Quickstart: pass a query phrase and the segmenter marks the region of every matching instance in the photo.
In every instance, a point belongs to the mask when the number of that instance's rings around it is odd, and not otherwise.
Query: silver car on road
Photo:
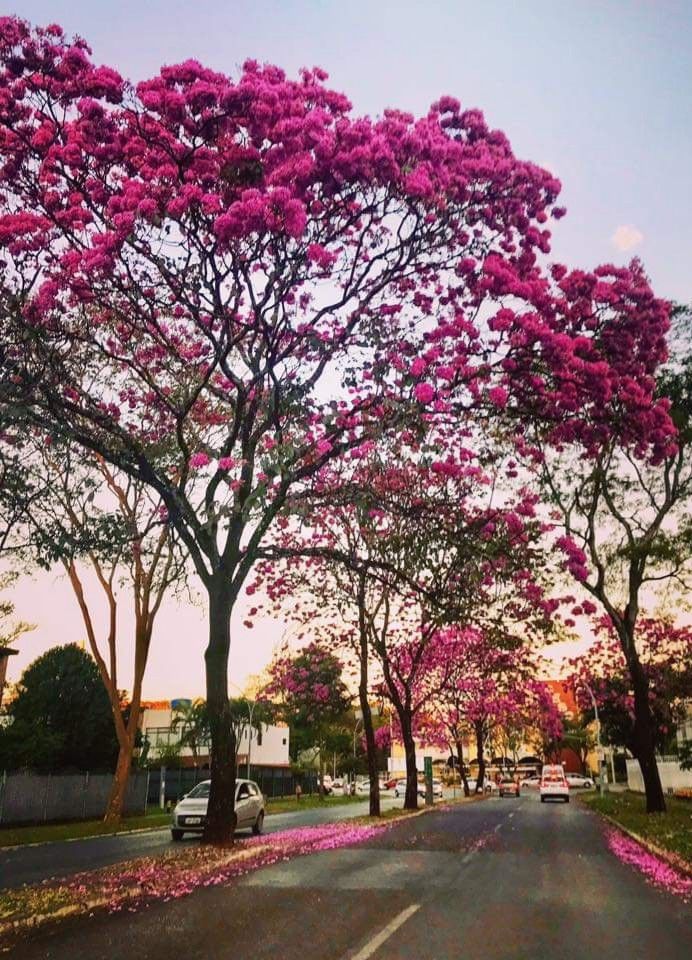
[[[180,800],[174,809],[171,827],[171,836],[174,841],[182,840],[185,833],[202,834],[205,825],[211,780],[205,780],[196,785],[191,792]],[[251,780],[238,779],[236,782],[235,811],[237,819],[236,830],[250,828],[256,835],[262,832],[265,813],[265,799],[257,784]]]

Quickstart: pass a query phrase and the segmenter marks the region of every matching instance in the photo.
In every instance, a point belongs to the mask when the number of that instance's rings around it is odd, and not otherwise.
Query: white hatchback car
[[[182,840],[185,833],[202,833],[205,825],[211,780],[206,780],[197,784],[189,794],[179,801],[174,810],[171,828],[171,836],[174,841]],[[237,820],[236,829],[252,829],[253,833],[258,834],[262,832],[265,813],[265,799],[256,783],[248,780],[236,779],[235,810]]]
[[[540,785],[539,789],[540,795],[540,799],[542,803],[551,798],[560,799],[569,804],[569,785],[562,765],[544,765],[542,769]]]
[[[574,773],[566,773],[566,779],[569,786],[573,788],[593,789],[595,785],[594,780],[590,777]]]

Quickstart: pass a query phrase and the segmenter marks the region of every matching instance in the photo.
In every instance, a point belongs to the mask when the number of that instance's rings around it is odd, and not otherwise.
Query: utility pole
[[[248,708],[249,716],[248,739],[247,768],[247,779],[250,779],[251,753],[251,748],[253,728],[252,722],[256,701],[246,701]]]
[[[583,678],[580,682],[587,691],[592,702],[595,716],[596,728],[597,750],[599,765],[599,793],[602,798],[604,791],[604,776],[607,775],[607,764],[604,757],[601,742],[601,729],[597,703],[596,699],[590,686]]]

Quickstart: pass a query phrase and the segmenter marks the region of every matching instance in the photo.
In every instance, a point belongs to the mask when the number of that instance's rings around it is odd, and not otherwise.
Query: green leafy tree
[[[109,701],[94,660],[75,643],[50,649],[35,660],[24,672],[18,685],[17,696],[8,707],[9,724],[0,730],[0,769],[30,768],[45,771],[53,771],[74,769],[83,771],[112,770],[119,751]]]
[[[319,752],[321,794],[323,790],[326,752],[336,744],[342,745],[339,735],[343,733],[344,721],[351,705],[351,697],[342,677],[343,669],[341,661],[330,651],[314,642],[295,654],[285,652],[276,658],[269,669],[270,680],[264,692],[266,698],[277,698],[276,713],[291,727],[291,742],[297,750],[301,744],[306,748],[315,747]]]
[[[582,773],[587,774],[587,756],[596,748],[596,740],[589,717],[583,715],[576,718],[563,717],[563,733],[560,746],[570,749],[579,757]]]
[[[197,766],[200,746],[208,745],[210,738],[210,732],[208,712],[206,703],[203,699],[199,698],[189,703],[180,704],[175,710],[171,725],[172,729],[180,731],[180,738],[177,744],[178,748],[188,747],[192,751],[194,765]]]

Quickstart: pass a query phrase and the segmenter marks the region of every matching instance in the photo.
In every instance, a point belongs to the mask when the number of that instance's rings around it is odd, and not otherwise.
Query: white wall
[[[289,727],[274,725],[262,725],[261,744],[258,740],[257,730],[253,728],[250,759],[253,765],[286,766],[290,765],[289,752]],[[177,742],[180,735],[180,728],[172,732],[154,732],[154,728],[162,728],[166,731],[171,727],[173,711],[168,709],[144,709],[142,719],[142,734],[147,735],[151,744],[149,757],[156,758],[158,751],[157,739],[172,743]],[[242,764],[247,762],[248,744],[248,728],[243,729],[238,747],[238,763]],[[188,746],[181,749],[182,757],[192,757],[192,751]],[[199,756],[207,756],[207,750],[202,746],[198,751]]]
[[[678,762],[674,760],[659,760],[657,764],[664,793],[671,789],[692,789],[692,771],[685,771],[681,770]],[[628,788],[637,792],[644,792],[644,784],[638,760],[627,759],[626,763],[627,767]]]

